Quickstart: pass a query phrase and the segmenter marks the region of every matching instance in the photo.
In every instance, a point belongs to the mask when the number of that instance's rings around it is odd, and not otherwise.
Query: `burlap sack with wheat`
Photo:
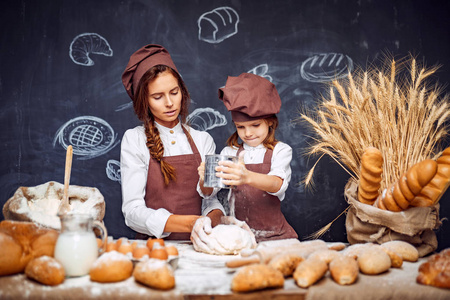
[[[436,250],[438,243],[434,230],[438,228],[441,223],[439,219],[439,204],[427,207],[413,207],[401,212],[393,212],[386,210],[382,210],[370,205],[363,204],[357,200],[357,190],[358,186],[356,181],[352,179],[346,184],[344,193],[346,200],[350,206],[346,218],[346,224],[347,238],[350,244],[371,242],[381,244],[388,241],[395,240],[400,240],[408,242],[416,247],[421,258]]]

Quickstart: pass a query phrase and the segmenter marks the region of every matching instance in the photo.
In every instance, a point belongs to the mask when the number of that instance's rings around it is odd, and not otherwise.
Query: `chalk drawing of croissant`
[[[300,72],[302,77],[306,80],[313,82],[322,82],[331,81],[340,78],[346,77],[353,69],[353,62],[351,58],[346,55],[338,53],[324,53],[311,56],[302,63]]]
[[[204,108],[197,108],[189,115],[187,119],[191,127],[200,131],[207,131],[212,129],[216,127],[225,126],[227,123],[226,117],[219,112],[211,108],[208,107]]]
[[[84,33],[79,35],[74,38],[70,45],[70,49],[69,54],[73,62],[80,65],[87,66],[94,66],[94,61],[88,56],[92,53],[93,54],[108,56],[113,56],[113,51],[110,46],[106,39],[96,33]]]
[[[268,64],[260,64],[247,72],[247,73],[251,73],[262,77],[272,82],[272,80],[273,80],[271,76],[267,74],[269,68]]]
[[[53,146],[54,148],[57,142],[65,149],[71,144],[73,148],[73,154],[79,156],[77,159],[81,160],[85,160],[100,156],[108,152],[118,144],[120,140],[117,140],[117,134],[115,134],[113,129],[107,122],[100,118],[93,116],[82,116],[70,120],[60,127],[56,133],[53,142]]]
[[[229,7],[219,7],[211,11],[205,13],[201,15],[197,22],[198,24],[199,32],[198,39],[210,43],[219,43],[228,38],[234,35],[238,32],[239,15],[237,13],[233,8]]]

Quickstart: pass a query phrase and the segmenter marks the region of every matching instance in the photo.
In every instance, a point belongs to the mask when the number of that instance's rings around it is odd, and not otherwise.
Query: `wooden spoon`
[[[71,209],[70,207],[68,193],[70,180],[72,161],[73,152],[73,148],[70,144],[67,149],[66,156],[65,171],[64,184],[64,188],[63,197],[60,204],[58,208],[58,215],[63,215],[68,213]]]

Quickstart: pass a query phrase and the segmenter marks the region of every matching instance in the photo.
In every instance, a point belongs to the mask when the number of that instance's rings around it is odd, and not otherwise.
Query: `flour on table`
[[[246,230],[236,225],[228,225],[220,224],[213,228],[211,233],[209,236],[214,242],[213,248],[211,250],[212,252],[207,254],[218,254],[220,255],[237,254],[242,250],[247,248],[251,248],[253,244],[252,234]]]

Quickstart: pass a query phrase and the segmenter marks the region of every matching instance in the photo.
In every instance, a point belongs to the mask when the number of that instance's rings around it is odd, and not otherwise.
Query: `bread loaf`
[[[332,260],[342,255],[341,253],[335,250],[331,250],[327,249],[328,250],[320,250],[313,253],[307,258],[314,258],[319,259],[323,261],[328,265]]]
[[[338,255],[329,264],[329,268],[331,276],[335,282],[341,285],[349,285],[354,283],[358,277],[359,271],[358,263],[350,257],[342,255]]]
[[[397,240],[395,241],[389,241],[382,244],[381,243],[381,247],[389,249],[400,255],[404,261],[415,262],[418,260],[419,256],[418,250],[412,245],[410,243],[403,241]]]
[[[365,274],[370,275],[375,275],[380,274],[387,271],[391,266],[391,260],[387,253],[382,250],[378,247],[369,247],[361,252],[358,256],[357,260],[360,271]]]
[[[282,288],[284,285],[284,278],[283,274],[279,271],[267,265],[263,264],[257,264],[246,266],[237,271],[235,275],[233,276],[231,284],[231,290],[235,292],[246,292],[265,289],[268,288]]]
[[[116,251],[111,251],[103,254],[94,262],[89,272],[90,280],[92,281],[104,283],[109,282],[117,282],[125,280],[132,276],[133,268],[133,264],[131,260],[124,254]]]
[[[450,247],[438,253],[433,255],[425,262],[420,265],[418,269],[419,273],[416,279],[417,282],[421,284],[450,289]]]
[[[23,272],[26,266],[31,259],[44,255],[53,257],[55,245],[59,234],[54,230],[41,227],[31,222],[26,222],[5,220],[0,222],[0,233],[2,233],[0,240],[0,257],[14,257],[11,261],[5,262],[5,265],[0,266],[0,275],[13,274]],[[10,237],[16,242],[12,244],[11,239],[5,238],[5,234]],[[19,252],[17,245],[22,249]],[[10,252],[6,249],[11,249]],[[20,254],[20,259],[17,259]]]
[[[55,258],[44,255],[33,259],[28,263],[25,269],[25,274],[27,277],[45,285],[53,286],[61,284],[65,279],[65,274],[63,266]]]
[[[414,165],[410,168],[400,177],[398,181],[383,191],[381,195],[377,199],[374,204],[378,208],[396,212],[404,210],[409,206],[414,197],[420,193],[423,187],[427,185],[430,182],[437,172],[438,168],[438,164],[435,160],[427,159]]]
[[[152,288],[163,290],[169,290],[175,288],[175,279],[173,270],[171,266],[165,261],[157,259],[147,259],[149,260],[142,261],[137,264],[133,272],[133,275],[136,281]]]
[[[21,272],[24,270],[25,266],[22,260],[23,250],[20,244],[10,236],[0,231],[0,276],[9,275]]]
[[[291,276],[297,267],[299,263],[303,261],[305,259],[301,255],[293,253],[287,253],[285,254],[280,254],[272,258],[268,264],[271,267],[281,272],[285,277],[290,276]]]
[[[311,257],[313,258],[308,258],[299,264],[295,271],[294,270],[293,276],[297,285],[303,288],[307,288],[314,284],[324,276],[328,269],[328,265],[322,260],[317,258]]]
[[[430,206],[436,204],[440,199],[450,185],[450,146],[443,151],[440,157],[436,160],[437,164],[437,172],[430,182],[425,186],[423,188],[420,192],[411,202],[411,206]]]
[[[382,153],[377,149],[373,147],[369,147],[365,149],[365,150],[361,158],[361,165],[359,181],[358,192],[358,200],[363,203],[371,205],[375,202],[379,194],[379,190],[381,185],[383,160]]]

